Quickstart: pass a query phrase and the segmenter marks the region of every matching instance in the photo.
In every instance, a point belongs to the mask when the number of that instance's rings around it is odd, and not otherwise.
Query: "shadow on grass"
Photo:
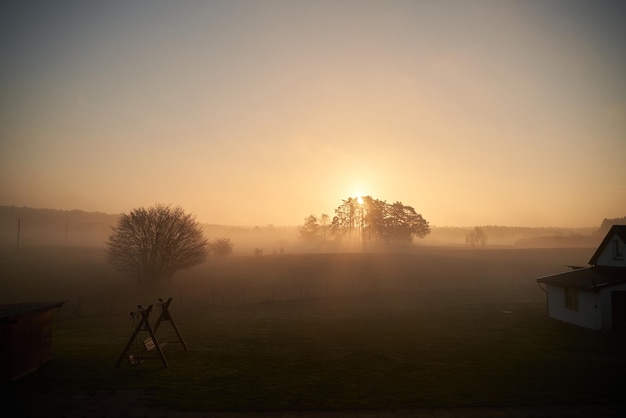
[[[124,362],[120,368],[113,367],[129,336],[128,319],[122,316],[77,319],[56,324],[54,339],[54,359],[37,372],[13,383],[10,390],[17,399],[33,399],[44,393],[55,393],[60,399],[84,391],[142,390],[149,395],[148,402],[181,410],[287,410],[365,409],[494,405],[522,405],[568,403],[621,403],[620,381],[626,370],[623,342],[611,336],[570,326],[545,318],[545,306],[538,302],[466,303],[434,303],[427,295],[405,295],[252,305],[239,308],[190,310],[176,313],[176,319],[190,347],[189,353],[173,343],[164,348],[171,368],[164,369],[156,359],[132,368]]]

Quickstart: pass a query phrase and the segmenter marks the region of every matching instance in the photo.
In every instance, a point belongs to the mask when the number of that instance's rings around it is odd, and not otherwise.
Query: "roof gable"
[[[622,241],[622,242],[626,243],[626,225],[613,225],[601,243],[596,251],[593,255],[589,262],[590,265],[596,265],[599,258],[605,250],[612,240],[614,235],[617,235]]]

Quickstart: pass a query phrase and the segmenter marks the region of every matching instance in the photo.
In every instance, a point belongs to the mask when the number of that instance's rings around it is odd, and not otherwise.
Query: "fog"
[[[305,299],[326,300],[342,297],[409,294],[427,291],[469,290],[483,298],[518,292],[516,298],[543,297],[533,282],[537,277],[562,271],[569,265],[585,265],[601,237],[602,227],[577,229],[501,227],[485,226],[487,241],[485,246],[471,247],[464,240],[471,228],[433,227],[431,234],[410,244],[398,245],[341,241],[332,239],[312,242],[302,239],[298,227],[258,226],[254,227],[201,225],[201,229],[209,242],[226,237],[233,243],[233,253],[225,258],[212,255],[201,265],[178,273],[160,296],[172,295],[188,307],[231,306]],[[119,313],[136,304],[136,300],[147,301],[148,296],[138,283],[114,270],[107,260],[104,248],[112,227],[119,219],[118,215],[5,207],[0,231],[3,281],[2,302],[57,299],[69,301],[65,315],[84,314]]]
[[[104,252],[96,248],[64,247],[23,248],[18,253],[3,251],[1,268],[3,276],[2,293],[3,302],[19,302],[33,300],[65,300],[69,302],[64,309],[66,315],[120,314],[139,303],[145,303],[157,297],[173,296],[187,308],[242,306],[253,304],[302,300],[326,300],[370,296],[429,293],[448,298],[460,291],[480,300],[523,299],[541,300],[545,296],[535,285],[535,278],[567,270],[567,265],[585,265],[593,251],[585,248],[559,249],[471,249],[459,247],[423,246],[396,252],[345,252],[312,254],[280,253],[212,258],[195,268],[177,273],[170,284],[149,295],[135,281],[116,272],[107,262]]]
[[[96,397],[103,395],[115,408],[133,387],[145,398],[125,412],[150,416],[158,401],[195,415],[194,408],[217,411],[345,410],[464,406],[623,402],[624,342],[549,322],[545,315],[546,295],[535,279],[586,264],[613,222],[625,223],[626,133],[626,7],[618,1],[318,1],[266,0],[88,1],[3,1],[0,8],[0,226],[0,303],[64,301],[42,338],[48,346],[54,335],[54,360],[6,391],[6,409],[20,416],[119,416]],[[157,246],[181,230],[145,222],[149,244],[135,252],[134,241],[117,253],[137,257],[123,267],[137,276],[167,282],[153,288],[117,271],[104,249],[114,226],[135,208],[145,208],[162,201],[194,215],[208,243],[225,238],[234,246],[228,256],[204,255],[203,238],[191,227],[197,258],[184,264],[171,245]],[[172,308],[194,349],[173,355],[173,367],[163,373],[150,367],[114,369],[110,365],[127,338],[129,312],[161,298],[174,297]],[[332,235],[306,232],[304,218],[314,212],[337,216]],[[337,210],[348,195],[371,209]],[[84,400],[93,413],[71,409]],[[179,262],[188,266],[203,262],[169,276]]]
[[[12,206],[2,206],[0,210],[0,247],[7,249],[19,247],[23,248],[50,247],[74,247],[103,248],[112,228],[117,223],[119,215],[78,211],[63,211],[47,209],[20,208]],[[200,224],[205,237],[210,241],[222,238],[229,238],[234,245],[232,255],[241,256],[253,255],[260,250],[264,256],[287,253],[301,253],[379,251],[406,251],[400,246],[378,245],[374,243],[350,243],[329,237],[324,241],[308,242],[301,237],[300,226],[235,226]],[[619,218],[613,221],[606,219],[604,225],[599,218],[597,227],[562,228],[499,226],[482,226],[487,236],[486,246],[541,247],[595,247],[603,237],[611,222],[620,222]],[[422,239],[415,239],[409,248],[416,246],[467,246],[466,237],[472,227],[443,227],[431,226],[431,233]]]
[[[578,401],[583,393],[592,400],[604,399],[622,376],[623,349],[595,334],[586,334],[550,321],[545,315],[546,294],[536,283],[537,278],[586,265],[596,248],[584,246],[597,238],[601,228],[579,229],[483,227],[489,239],[484,246],[473,247],[464,241],[471,228],[434,228],[428,237],[406,246],[334,241],[305,242],[296,227],[259,226],[255,227],[200,225],[209,241],[227,236],[235,247],[230,256],[211,256],[195,267],[177,272],[168,282],[157,287],[143,285],[114,269],[104,252],[104,242],[118,215],[91,214],[13,208],[0,237],[0,304],[39,301],[64,303],[54,311],[53,359],[33,375],[18,379],[8,404],[30,416],[60,415],[97,408],[96,415],[126,416],[118,411],[132,398],[126,384],[167,398],[167,406],[152,398],[130,401],[159,416],[167,408],[178,410],[302,410],[366,409],[503,404],[517,405],[537,399]],[[128,365],[123,350],[136,325],[128,313],[172,297],[171,312],[190,349],[183,352],[169,323],[160,327],[156,338],[167,343],[164,352],[170,366],[166,372],[145,347],[145,329],[128,350]],[[609,361],[616,365],[605,386],[589,389],[578,384]],[[319,392],[319,386],[334,388],[338,382],[356,389],[331,395]],[[571,377],[571,351],[582,365],[592,361],[583,372]],[[545,363],[555,357],[561,362],[545,371]],[[506,395],[493,396],[494,381]],[[511,368],[522,367],[511,380]],[[414,387],[437,388],[430,393]],[[561,387],[571,381],[575,388]],[[555,355],[555,349],[569,353]],[[603,357],[589,355],[602,351]]]

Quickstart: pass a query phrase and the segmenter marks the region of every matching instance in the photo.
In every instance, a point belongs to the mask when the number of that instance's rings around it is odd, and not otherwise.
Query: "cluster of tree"
[[[208,248],[210,252],[214,255],[218,257],[224,257],[232,254],[233,250],[233,245],[232,241],[228,238],[219,238],[212,242],[208,243]]]
[[[304,225],[300,229],[300,236],[304,239],[308,241],[320,240],[325,241],[329,237],[330,231],[330,218],[328,214],[323,214],[319,217],[312,214],[306,217],[304,221]]]
[[[467,234],[465,239],[466,243],[472,246],[485,246],[487,241],[487,235],[482,227],[477,226],[468,233]]]
[[[325,240],[330,236],[336,239],[346,239],[363,242],[411,243],[415,237],[422,238],[430,233],[429,223],[411,207],[398,202],[391,204],[369,196],[358,198],[350,198],[342,200],[342,204],[335,209],[335,215],[331,221],[329,215],[323,214],[319,217],[309,214],[300,230],[301,237],[307,240]]]

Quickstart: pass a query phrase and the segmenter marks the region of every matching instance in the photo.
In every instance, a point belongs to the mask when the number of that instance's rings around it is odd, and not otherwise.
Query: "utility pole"
[[[19,251],[20,236],[21,218],[18,218],[17,233],[16,251],[16,252]]]

